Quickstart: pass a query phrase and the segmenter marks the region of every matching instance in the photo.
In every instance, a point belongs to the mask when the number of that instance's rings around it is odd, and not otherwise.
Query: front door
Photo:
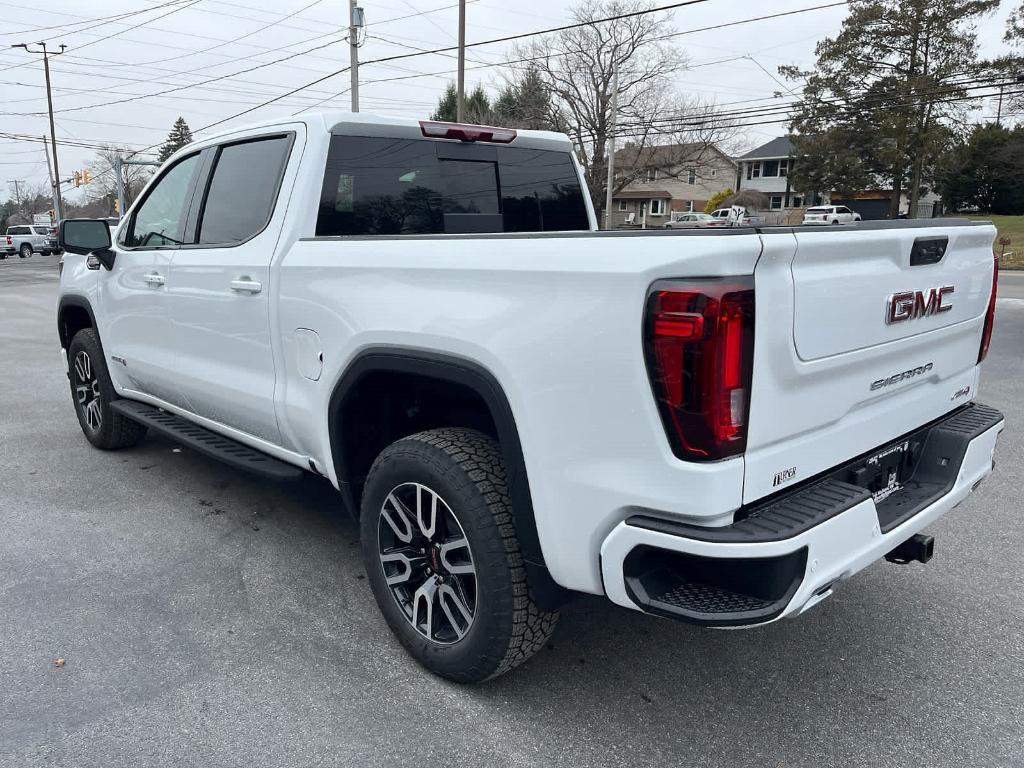
[[[101,324],[100,333],[109,371],[119,388],[174,402],[173,376],[174,355],[166,303],[166,285],[172,253],[180,244],[199,169],[199,153],[175,162],[148,190],[145,198],[132,214],[117,243],[112,246],[116,254],[112,271],[101,269],[98,284]]]
[[[274,217],[275,205],[294,136],[289,133],[242,140],[205,150],[207,168],[190,222],[190,243],[175,251],[166,289],[175,355],[175,383],[184,407],[193,413],[275,444],[281,444],[274,403],[275,371],[270,322],[271,265],[280,229],[281,216]]]

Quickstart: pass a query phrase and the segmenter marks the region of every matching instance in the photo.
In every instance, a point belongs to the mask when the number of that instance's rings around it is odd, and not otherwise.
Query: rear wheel
[[[19,249],[19,254],[20,258],[26,258],[31,257],[33,252],[31,244],[27,243],[23,243]]]
[[[553,631],[558,613],[541,611],[532,599],[514,525],[504,466],[497,443],[487,435],[468,429],[435,429],[403,438],[382,451],[370,471],[362,498],[361,537],[366,571],[375,598],[389,626],[409,653],[430,671],[458,682],[476,682],[497,676],[527,660],[542,647]]]
[[[135,445],[145,436],[147,428],[111,410],[110,404],[113,400],[118,399],[110,378],[96,332],[91,327],[77,332],[68,348],[71,388],[75,408],[81,428],[87,439],[97,448],[111,450]]]

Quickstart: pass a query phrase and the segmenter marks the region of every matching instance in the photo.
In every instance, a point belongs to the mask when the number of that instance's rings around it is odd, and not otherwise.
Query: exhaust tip
[[[884,558],[891,563],[906,564],[912,562],[928,563],[934,555],[934,537],[922,534],[916,534],[888,553]]]

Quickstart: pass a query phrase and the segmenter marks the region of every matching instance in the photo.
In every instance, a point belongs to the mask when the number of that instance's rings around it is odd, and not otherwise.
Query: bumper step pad
[[[111,408],[126,417],[160,433],[199,453],[241,470],[276,480],[298,480],[303,474],[303,470],[274,458],[247,446],[190,422],[185,419],[150,405],[130,400],[121,399],[111,402]]]
[[[731,544],[775,542],[793,538],[872,498],[872,483],[880,474],[871,470],[879,457],[899,453],[903,473],[896,493],[878,494],[875,506],[881,532],[886,533],[917,514],[950,491],[956,481],[971,441],[1003,422],[1002,413],[982,404],[969,404],[960,409],[792,489],[739,509],[734,524],[720,527],[702,527],[645,515],[633,515],[624,522],[629,526],[701,542]],[[781,615],[803,580],[807,558],[807,547],[773,558],[700,556],[642,544],[633,548],[623,561],[624,584],[628,596],[646,612],[709,626],[736,626],[763,623]]]

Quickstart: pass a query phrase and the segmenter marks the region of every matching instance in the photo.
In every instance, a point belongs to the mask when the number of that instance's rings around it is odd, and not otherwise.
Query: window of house
[[[625,199],[620,199],[618,203],[618,209],[621,213],[627,211],[627,203]]]
[[[650,202],[650,206],[649,211],[652,216],[657,216],[664,215],[665,211],[665,201],[662,199],[652,199]]]
[[[777,177],[779,174],[779,160],[767,160],[762,162],[762,176],[767,177]]]
[[[655,181],[657,178],[657,169],[651,168],[646,170],[646,181]]]
[[[798,208],[802,207],[803,201],[802,196],[793,196],[791,199],[791,207]]]
[[[788,173],[790,161],[788,160],[780,160],[779,163],[779,171],[778,175],[781,177],[786,177]]]
[[[281,177],[286,163],[291,140],[287,135],[220,146],[208,188],[199,227],[199,243],[208,245],[241,243],[253,237],[265,228],[271,217]]]
[[[747,168],[747,179],[758,178],[761,176],[761,165],[760,161],[753,161],[748,163]]]
[[[694,169],[689,169],[687,173],[687,185],[694,185],[696,181],[696,174]]]
[[[691,200],[686,202],[686,209],[689,213],[694,211],[694,202]]]
[[[716,168],[712,168],[709,173],[711,178],[715,178],[717,175],[717,170]]]
[[[775,210],[779,210],[782,208],[783,198],[781,195],[774,195],[770,197],[770,209]]]

